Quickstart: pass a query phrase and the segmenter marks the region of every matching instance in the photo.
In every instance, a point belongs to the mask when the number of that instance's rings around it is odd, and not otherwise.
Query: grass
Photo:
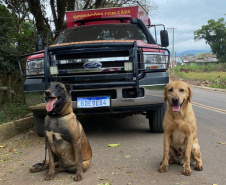
[[[183,79],[188,80],[193,80],[208,81],[209,83],[208,87],[217,88],[226,89],[226,64],[218,64],[216,65],[212,65],[200,66],[196,65],[186,66],[179,66],[175,67],[175,75]],[[187,73],[183,71],[180,70],[181,68],[190,70]]]
[[[175,71],[178,72],[179,72],[181,68],[186,69],[187,69],[197,72],[214,72],[212,71],[217,72],[226,72],[226,63],[221,63],[219,64],[200,65],[195,64],[187,65],[182,65],[184,66],[178,65],[180,66],[175,67]]]
[[[0,116],[0,124],[8,122],[18,120],[16,119],[24,118],[27,114],[31,112],[27,106],[26,104],[22,103],[16,103],[8,104],[10,103],[6,103],[1,105]]]
[[[189,73],[181,72],[177,72],[176,74],[180,77],[184,79],[192,79],[203,80],[207,80],[213,82],[217,79],[221,79],[221,81],[225,81],[226,83],[226,72],[210,72],[206,73],[202,72],[187,72]]]

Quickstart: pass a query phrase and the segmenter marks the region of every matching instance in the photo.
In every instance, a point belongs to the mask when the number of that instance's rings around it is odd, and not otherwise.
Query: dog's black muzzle
[[[178,105],[179,101],[179,98],[172,98],[172,104],[173,106],[176,105],[174,106]]]

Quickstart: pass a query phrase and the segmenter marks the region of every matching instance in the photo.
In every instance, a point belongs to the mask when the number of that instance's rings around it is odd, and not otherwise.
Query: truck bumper
[[[139,80],[139,95],[135,94],[135,88],[131,86],[123,87],[100,88],[85,89],[81,89],[75,90],[74,87],[71,94],[72,96],[72,105],[74,112],[78,115],[100,114],[131,113],[140,113],[156,109],[160,106],[164,104],[164,100],[163,95],[165,86],[169,80],[168,73],[163,72],[159,73],[147,73],[145,77]],[[32,84],[29,85],[29,82],[33,83],[35,81],[27,79],[25,88],[28,87],[32,90],[25,89],[25,95],[26,103],[35,114],[45,115],[46,113],[44,97],[44,93],[45,89],[42,80],[40,80],[41,87],[37,91],[33,91]],[[111,97],[111,107],[91,108],[77,108],[77,97],[107,96],[110,95]],[[36,81],[36,87],[38,82]]]

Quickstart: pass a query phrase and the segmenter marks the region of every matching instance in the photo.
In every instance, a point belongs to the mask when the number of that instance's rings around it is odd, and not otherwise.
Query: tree
[[[31,21],[24,21],[21,25],[20,32],[18,32],[15,34],[16,44],[16,48],[19,55],[22,55],[26,53],[30,53],[34,52],[36,48],[35,47],[35,42],[37,34],[35,26],[33,22]]]
[[[213,53],[216,54],[217,57],[220,62],[226,62],[226,23],[224,20],[224,18],[221,18],[216,21],[212,19],[208,21],[208,25],[206,25],[202,26],[202,28],[195,31],[194,34],[194,38],[196,41],[201,39],[205,39],[207,44],[209,44],[211,48]]]
[[[1,4],[2,2],[2,1],[6,4],[8,9],[12,11],[11,12],[15,14],[16,15],[16,19],[14,20],[18,26],[17,25],[18,31],[21,31],[21,27],[23,22],[28,15],[29,10],[28,3],[27,5],[26,0],[0,0]]]
[[[4,101],[8,100],[12,103],[12,91],[17,90],[22,87],[23,79],[19,76],[18,64],[17,62],[19,55],[26,53],[34,52],[34,48],[35,44],[33,39],[36,34],[36,30],[34,25],[32,22],[26,21],[20,22],[17,14],[14,13],[14,11],[10,12],[4,5],[0,5],[0,44],[0,81],[1,89],[4,89]]]
[[[198,59],[199,58],[203,58],[203,54],[202,53],[198,53],[196,57]]]
[[[204,58],[205,57],[208,55],[212,55],[212,53],[208,52],[206,52],[202,54]]]
[[[128,6],[137,4],[137,0],[78,0],[80,1],[72,0],[0,0],[6,4],[8,8],[18,15],[21,15],[21,20],[27,16],[29,16],[28,11],[33,15],[36,25],[37,31],[45,37],[47,32],[51,30],[50,23],[51,20],[48,20],[48,16],[52,15],[55,28],[55,31],[61,31],[64,25],[64,21],[65,11],[92,9],[111,7],[115,7]],[[145,6],[151,16],[156,12],[157,6],[156,4],[147,0],[140,0],[141,4]],[[47,12],[46,6],[50,5],[51,9],[51,13]]]
[[[40,0],[27,0],[28,6],[29,4],[29,9],[33,16],[34,16],[37,30],[39,34],[42,34],[46,39],[46,35],[49,30],[50,30],[50,26],[48,20],[45,15],[46,15],[44,7],[42,6]]]
[[[16,15],[11,13],[7,10],[5,6],[1,5],[0,6],[0,26],[1,24],[0,31],[0,41],[1,45],[0,46],[0,70],[2,85],[6,87],[5,96],[6,97],[11,101],[11,75],[16,68],[17,60],[18,56],[16,51],[15,42],[15,34],[16,26],[15,21]],[[11,18],[10,22],[7,18]]]

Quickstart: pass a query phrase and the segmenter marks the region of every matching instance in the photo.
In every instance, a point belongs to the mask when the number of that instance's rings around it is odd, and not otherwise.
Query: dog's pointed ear
[[[50,81],[47,85],[47,89],[49,89],[51,84],[51,83]]]
[[[188,86],[188,92],[189,96],[188,97],[188,101],[191,102],[191,99],[193,95],[193,93],[189,85]]]
[[[164,102],[168,101],[167,100],[167,93],[168,85],[166,85],[164,91]]]
[[[71,91],[71,86],[69,84],[65,84],[65,87],[68,93],[72,92]]]

